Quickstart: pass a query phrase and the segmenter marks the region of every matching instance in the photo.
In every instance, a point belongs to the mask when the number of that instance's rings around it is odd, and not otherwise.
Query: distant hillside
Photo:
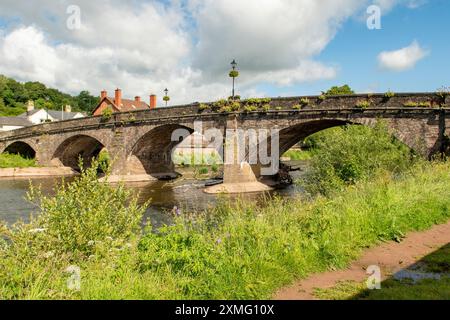
[[[83,111],[89,114],[98,102],[100,98],[91,95],[88,91],[81,91],[79,95],[73,96],[63,93],[56,89],[48,88],[43,84],[39,82],[31,82],[21,83],[13,79],[0,75],[0,116],[14,116],[26,111],[26,104],[28,100],[33,100],[35,104],[35,108],[46,108],[60,111],[62,106],[67,104],[72,106],[72,111]]]

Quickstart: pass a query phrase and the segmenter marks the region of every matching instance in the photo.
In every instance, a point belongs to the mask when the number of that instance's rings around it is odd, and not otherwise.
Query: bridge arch
[[[98,156],[101,150],[105,147],[100,141],[93,137],[88,135],[79,134],[71,137],[63,141],[56,149],[53,155],[52,160],[53,163],[57,162],[60,166],[61,165],[73,168],[75,170],[80,170],[79,165],[79,159],[81,158],[83,161],[83,165],[85,168],[91,165],[92,159]]]
[[[175,167],[172,159],[172,155],[174,148],[195,131],[191,128],[180,124],[166,124],[154,128],[149,131],[139,138],[132,148],[131,152],[128,156],[126,162],[128,174],[147,174],[159,179],[165,179],[178,177],[178,175],[175,171]]]
[[[25,158],[34,159],[36,156],[36,152],[34,148],[30,146],[31,145],[27,143],[22,141],[17,141],[10,144],[4,149],[3,153],[18,154]]]
[[[316,133],[335,127],[341,127],[347,125],[362,125],[372,127],[380,120],[375,119],[368,121],[362,121],[359,119],[355,119],[351,121],[347,119],[332,118],[316,119],[306,120],[291,123],[283,128],[278,132],[279,138],[279,148],[278,157],[280,157],[292,147],[306,138]],[[413,152],[420,154],[421,150],[417,149],[420,144],[396,130],[394,125],[388,120],[382,120],[380,121],[385,121],[392,137],[394,139],[408,147]],[[252,166],[255,173],[258,177],[261,173],[261,168],[260,164],[255,166]],[[268,156],[272,155],[271,146],[271,141],[267,141]],[[256,159],[256,156],[252,152],[247,152],[246,155],[249,159]],[[251,150],[255,152],[260,149],[258,144],[258,148],[252,148]]]

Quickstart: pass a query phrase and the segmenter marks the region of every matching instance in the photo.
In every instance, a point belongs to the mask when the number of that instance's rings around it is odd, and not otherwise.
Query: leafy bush
[[[210,109],[210,106],[206,104],[200,104],[199,107],[198,107],[200,111],[202,111]]]
[[[307,98],[302,98],[300,101],[300,105],[305,106],[309,105],[310,104],[310,100]]]
[[[106,107],[108,108],[105,108],[102,112],[101,116],[102,120],[106,121],[110,119],[111,119],[111,118],[113,114],[113,110],[110,107]]]
[[[311,167],[303,182],[307,191],[313,194],[321,193],[327,195],[341,189],[346,185],[354,183],[359,180],[368,178],[380,170],[386,170],[397,173],[405,170],[413,163],[414,159],[409,148],[396,140],[389,134],[386,124],[380,121],[372,128],[365,126],[349,126],[330,129],[320,133],[312,140],[315,148],[311,162]]]
[[[302,109],[302,105],[298,104],[296,104],[292,106],[292,109],[297,110],[298,110]]]
[[[51,197],[43,196],[39,188],[31,186],[28,195],[29,200],[36,203],[40,210],[40,215],[33,219],[30,225],[19,225],[12,233],[23,238],[23,232],[29,232],[30,229],[43,230],[36,235],[36,240],[31,247],[67,254],[86,257],[95,253],[96,243],[110,239],[114,241],[126,241],[140,230],[140,225],[145,207],[137,206],[137,198],[121,184],[113,188],[108,182],[100,182],[97,178],[98,161],[94,160],[92,167],[82,171],[80,176],[72,183],[59,185],[55,195]]]
[[[389,99],[395,96],[395,93],[391,91],[389,91],[385,93],[384,97],[387,99]]]
[[[0,168],[19,168],[34,167],[38,166],[35,159],[29,159],[17,154],[2,153],[1,155],[0,153]]]
[[[357,100],[356,107],[363,109],[369,108],[371,103],[369,102],[371,101],[363,100],[359,100],[358,102]]]
[[[346,84],[342,86],[334,86],[324,93],[325,96],[345,95],[349,95],[354,94],[354,91]]]

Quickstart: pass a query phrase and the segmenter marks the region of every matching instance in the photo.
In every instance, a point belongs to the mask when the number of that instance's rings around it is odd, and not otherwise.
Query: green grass
[[[312,273],[344,268],[366,248],[387,240],[400,239],[409,231],[426,229],[435,224],[446,222],[450,217],[450,163],[427,163],[414,166],[411,171],[395,178],[389,173],[379,174],[371,181],[360,182],[348,187],[331,198],[319,197],[311,201],[303,199],[286,200],[274,199],[261,208],[252,202],[226,201],[205,213],[187,214],[175,218],[175,224],[161,228],[157,232],[131,233],[125,224],[107,223],[120,207],[121,216],[125,218],[126,208],[108,196],[108,212],[104,211],[104,196],[114,192],[96,180],[85,179],[83,183],[46,202],[52,230],[36,234],[28,232],[40,227],[49,228],[46,224],[21,225],[13,229],[0,225],[0,234],[11,242],[0,242],[0,299],[15,299],[207,299],[268,299],[279,288]],[[81,291],[70,291],[66,285],[68,275],[65,271],[70,264],[81,267]],[[102,191],[89,201],[89,209],[79,211],[76,206],[83,206],[83,199],[96,188]],[[84,212],[94,214],[94,218],[76,217]],[[140,210],[134,205],[131,210],[136,218]],[[65,215],[77,223],[67,223]],[[70,241],[60,242],[66,236]],[[90,245],[90,236],[94,242]]]
[[[310,151],[304,150],[299,150],[291,149],[284,153],[282,157],[288,157],[292,160],[307,160],[311,159],[312,156]]]
[[[19,168],[32,167],[36,167],[37,165],[35,159],[28,159],[16,154],[13,154],[3,153],[1,154],[0,155],[0,168]]]

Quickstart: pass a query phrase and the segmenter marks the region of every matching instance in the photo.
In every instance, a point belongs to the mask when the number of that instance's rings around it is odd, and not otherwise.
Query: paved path
[[[366,268],[371,265],[376,265],[380,266],[382,274],[382,280],[384,280],[394,273],[411,265],[424,256],[429,254],[450,242],[450,220],[448,223],[435,226],[429,230],[421,232],[414,232],[407,235],[405,239],[400,243],[392,242],[388,242],[367,250],[363,254],[357,261],[353,262],[349,268],[344,270],[326,272],[318,274],[314,274],[307,278],[299,281],[290,286],[281,289],[274,295],[274,299],[281,300],[309,300],[316,299],[313,295],[314,288],[330,288],[336,285],[338,281],[351,281],[362,282],[367,279]]]

